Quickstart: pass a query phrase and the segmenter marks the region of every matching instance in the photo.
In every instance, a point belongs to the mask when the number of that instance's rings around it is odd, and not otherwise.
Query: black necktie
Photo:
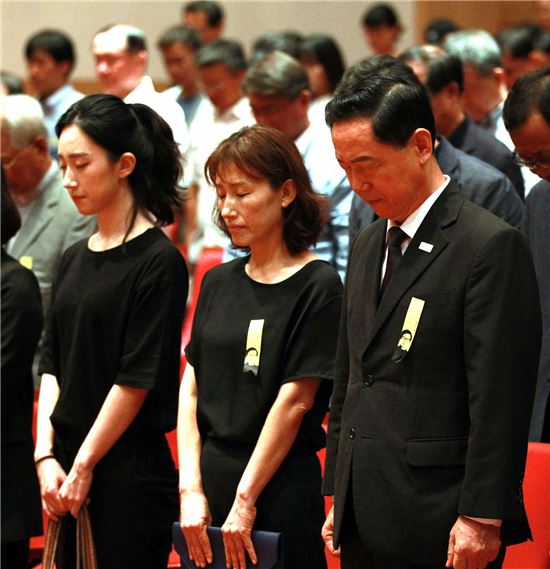
[[[408,236],[400,227],[394,226],[389,229],[387,236],[387,243],[388,251],[385,274],[384,274],[380,293],[381,297],[388,283],[391,279],[402,257],[401,246],[403,242]]]

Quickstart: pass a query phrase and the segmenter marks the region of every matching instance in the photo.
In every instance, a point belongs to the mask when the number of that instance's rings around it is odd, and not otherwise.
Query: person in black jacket
[[[550,67],[545,68],[525,75],[516,82],[505,103],[503,116],[506,126],[525,165],[544,179],[532,189],[527,198],[523,223],[523,229],[531,246],[540,293],[543,317],[543,338],[538,380],[529,436],[531,441],[550,443],[550,251]]]
[[[445,136],[453,146],[493,166],[507,176],[514,186],[519,196],[524,199],[524,182],[520,167],[515,161],[513,153],[490,133],[475,124],[464,112],[462,97],[464,82],[462,63],[459,58],[446,52],[440,47],[428,45],[408,48],[398,58],[411,67],[421,82],[428,88],[438,134]]]
[[[442,172],[433,154],[435,126],[428,95],[422,85],[401,79],[398,75],[373,74],[363,81],[337,90],[326,111],[336,154],[355,192],[373,208],[379,219],[359,234],[352,246],[346,279],[335,369],[335,385],[331,401],[323,493],[335,496],[322,533],[330,550],[341,545],[342,569],[426,569],[501,568],[506,546],[531,538],[522,495],[529,422],[535,387],[541,335],[540,306],[534,268],[525,238],[518,230],[466,199],[452,179]]]
[[[1,565],[11,569],[26,569],[28,565],[29,547],[29,537],[42,534],[42,526],[39,487],[33,460],[32,424],[34,395],[32,365],[34,355],[42,329],[43,322],[42,305],[38,283],[32,271],[25,268],[5,252],[4,245],[19,229],[21,223],[18,211],[6,188],[2,169],[1,209],[2,213],[1,288],[1,424],[2,437],[1,450],[2,469],[1,534]]]

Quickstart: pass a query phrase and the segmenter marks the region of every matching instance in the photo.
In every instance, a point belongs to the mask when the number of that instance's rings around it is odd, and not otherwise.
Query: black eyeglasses
[[[2,163],[2,167],[4,171],[8,171],[14,167],[21,156],[24,152],[26,150],[30,147],[31,147],[33,143],[31,142],[22,148],[18,150],[14,156],[9,161],[3,162]]]
[[[531,170],[534,170],[540,168],[545,168],[550,167],[550,157],[546,158],[543,158],[539,160],[526,160],[522,158],[515,150],[514,153],[514,159],[516,163],[520,166],[524,166]]]

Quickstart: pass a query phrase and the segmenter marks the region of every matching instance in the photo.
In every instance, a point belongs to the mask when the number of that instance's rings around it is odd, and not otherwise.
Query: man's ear
[[[63,61],[63,62],[58,63],[60,69],[65,79],[68,79],[70,75],[73,68],[73,64],[71,62],[67,61]]]
[[[138,62],[145,68],[147,67],[148,59],[148,52],[144,50],[142,50],[134,54],[135,61]]]
[[[297,192],[295,183],[292,179],[287,179],[281,187],[281,206],[283,209],[289,206],[294,200]]]
[[[126,152],[120,156],[118,161],[119,165],[119,178],[127,178],[134,171],[136,163],[136,158],[134,154],[129,152]]]
[[[31,143],[33,144],[39,149],[42,154],[49,154],[49,149],[47,137],[40,135],[35,138],[35,140]]]
[[[433,153],[433,141],[432,137],[430,133],[427,129],[423,128],[417,128],[414,132],[411,138],[411,141],[414,146],[414,149],[421,163],[427,162]]]
[[[451,98],[455,99],[460,97],[461,96],[461,92],[459,88],[458,84],[456,81],[452,81],[445,86],[446,91]]]
[[[312,94],[310,90],[309,89],[305,89],[300,92],[299,97],[300,101],[303,105],[307,105],[308,107],[312,100]]]
[[[492,75],[498,85],[504,83],[506,74],[505,73],[504,69],[501,67],[495,67],[492,72]]]

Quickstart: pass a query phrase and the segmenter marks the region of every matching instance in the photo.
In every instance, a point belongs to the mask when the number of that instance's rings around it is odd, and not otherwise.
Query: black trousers
[[[391,556],[372,552],[367,549],[362,541],[357,529],[357,525],[355,517],[350,484],[350,490],[347,497],[342,530],[340,539],[341,561],[341,569],[446,569],[445,564],[447,559],[442,559],[441,564],[417,564],[405,563]],[[504,560],[506,548],[503,546],[496,559],[487,565],[487,569],[501,569]]]
[[[341,569],[445,569],[445,560],[440,564],[435,565],[431,564],[407,564],[388,556],[373,554],[366,549],[361,540],[357,532],[348,527],[347,531],[342,533],[341,554]],[[505,554],[505,547],[503,547],[495,560],[487,565],[487,569],[501,569]]]
[[[116,445],[98,464],[94,472],[88,506],[99,569],[166,569],[168,558],[171,548],[171,523],[179,519],[179,503],[177,475],[165,437],[160,435],[153,440],[127,441]],[[57,569],[74,569],[76,565],[76,520],[68,513],[62,522],[56,561]],[[65,470],[71,467],[75,449],[72,445],[56,440],[55,453]]]
[[[28,569],[29,565],[29,539],[7,543],[2,543],[1,548],[1,567],[4,569]]]

